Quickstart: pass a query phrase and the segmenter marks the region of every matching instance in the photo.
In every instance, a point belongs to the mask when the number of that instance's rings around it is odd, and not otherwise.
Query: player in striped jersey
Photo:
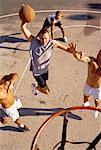
[[[30,70],[32,71],[33,75],[36,80],[38,84],[36,87],[35,84],[32,84],[34,94],[37,95],[37,91],[39,91],[45,94],[49,94],[50,91],[48,85],[47,87],[48,73],[48,68],[50,61],[51,56],[52,48],[56,47],[61,49],[67,52],[72,53],[73,53],[74,49],[74,45],[70,43],[68,46],[68,47],[55,40],[51,39],[50,39],[48,30],[41,30],[38,38],[33,36],[27,27],[27,23],[22,21],[21,28],[21,29],[25,36],[27,38],[29,42],[31,42],[30,48],[31,64]]]

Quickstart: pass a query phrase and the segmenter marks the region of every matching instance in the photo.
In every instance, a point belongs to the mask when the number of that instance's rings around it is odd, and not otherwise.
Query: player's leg
[[[62,33],[64,42],[67,42],[67,38],[66,38],[63,26],[61,22],[60,21],[56,23],[55,26],[58,26],[60,29]]]
[[[83,104],[85,107],[90,106],[89,100],[89,96],[84,95],[84,104]]]
[[[4,117],[0,117],[0,121],[3,125],[4,124],[8,123],[8,117],[6,116],[2,116]]]
[[[19,113],[17,109],[17,107],[16,100],[13,105],[9,108],[5,109],[6,114],[10,117],[11,117],[13,121],[17,124],[20,129],[24,131],[29,131],[28,127],[25,127],[27,126],[23,124],[20,118]]]
[[[24,124],[22,122],[20,118],[21,117],[18,118],[14,121],[22,131],[30,131],[30,129]]]
[[[86,108],[86,106],[90,106],[89,100],[90,92],[90,87],[86,84],[85,83],[83,91],[84,95],[84,104],[83,104]]]
[[[35,88],[37,88],[35,89],[45,94],[49,94],[50,92],[49,87],[48,87],[46,82],[48,79],[48,73],[49,72],[45,73],[39,76],[34,76],[38,84]],[[35,95],[36,95],[36,94],[35,93]]]
[[[42,87],[38,86],[37,89],[41,92],[45,94],[49,94],[50,92],[50,90],[47,85],[44,87]]]
[[[96,108],[100,107],[101,99],[101,88],[94,88],[93,90],[93,94],[95,105]],[[97,112],[96,110],[94,115],[96,119],[98,116],[98,111]]]
[[[50,90],[47,84],[48,78],[48,71],[42,75],[42,77],[45,83],[42,85],[46,85],[45,86],[41,88],[45,94],[49,94],[50,92]]]
[[[92,96],[94,97],[95,106],[96,108],[100,107],[101,99],[101,88],[93,88]],[[95,111],[94,113],[94,117],[97,118],[98,116],[98,111]]]
[[[48,29],[50,26],[50,24],[47,18],[46,18],[42,27],[42,28],[38,33],[36,37],[38,37],[40,35],[40,31],[43,30]]]
[[[100,100],[94,99],[96,109],[97,108],[99,108],[100,104]],[[97,109],[94,113],[94,117],[97,118],[98,117],[98,113]]]
[[[43,25],[42,29],[48,29],[50,26],[50,24],[47,18],[46,18]]]
[[[96,108],[99,107],[100,103],[100,100],[95,99],[94,102],[95,102],[95,106]]]
[[[6,113],[4,108],[0,105],[0,121],[3,125],[4,124],[8,123],[8,117]]]

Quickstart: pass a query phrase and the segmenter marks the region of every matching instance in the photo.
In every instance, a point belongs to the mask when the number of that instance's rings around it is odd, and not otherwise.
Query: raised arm
[[[27,27],[27,23],[22,21],[21,26],[21,30],[25,36],[27,38],[29,42],[31,42],[33,37],[30,31]]]

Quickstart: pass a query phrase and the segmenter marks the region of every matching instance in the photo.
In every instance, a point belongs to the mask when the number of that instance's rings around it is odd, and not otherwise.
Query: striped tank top
[[[39,40],[35,37],[34,36],[30,47],[30,53],[32,64],[32,70],[34,75],[37,76],[41,75],[42,74],[47,72],[48,70],[48,68],[50,61],[52,49],[55,43],[55,40],[50,39],[46,45],[41,45]]]

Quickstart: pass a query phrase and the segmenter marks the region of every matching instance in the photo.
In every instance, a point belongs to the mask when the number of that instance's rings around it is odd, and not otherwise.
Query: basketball
[[[35,16],[35,11],[34,10],[30,5],[26,4],[27,5],[23,5],[20,10],[19,12],[19,16],[22,21],[27,22],[32,22],[34,20]]]

